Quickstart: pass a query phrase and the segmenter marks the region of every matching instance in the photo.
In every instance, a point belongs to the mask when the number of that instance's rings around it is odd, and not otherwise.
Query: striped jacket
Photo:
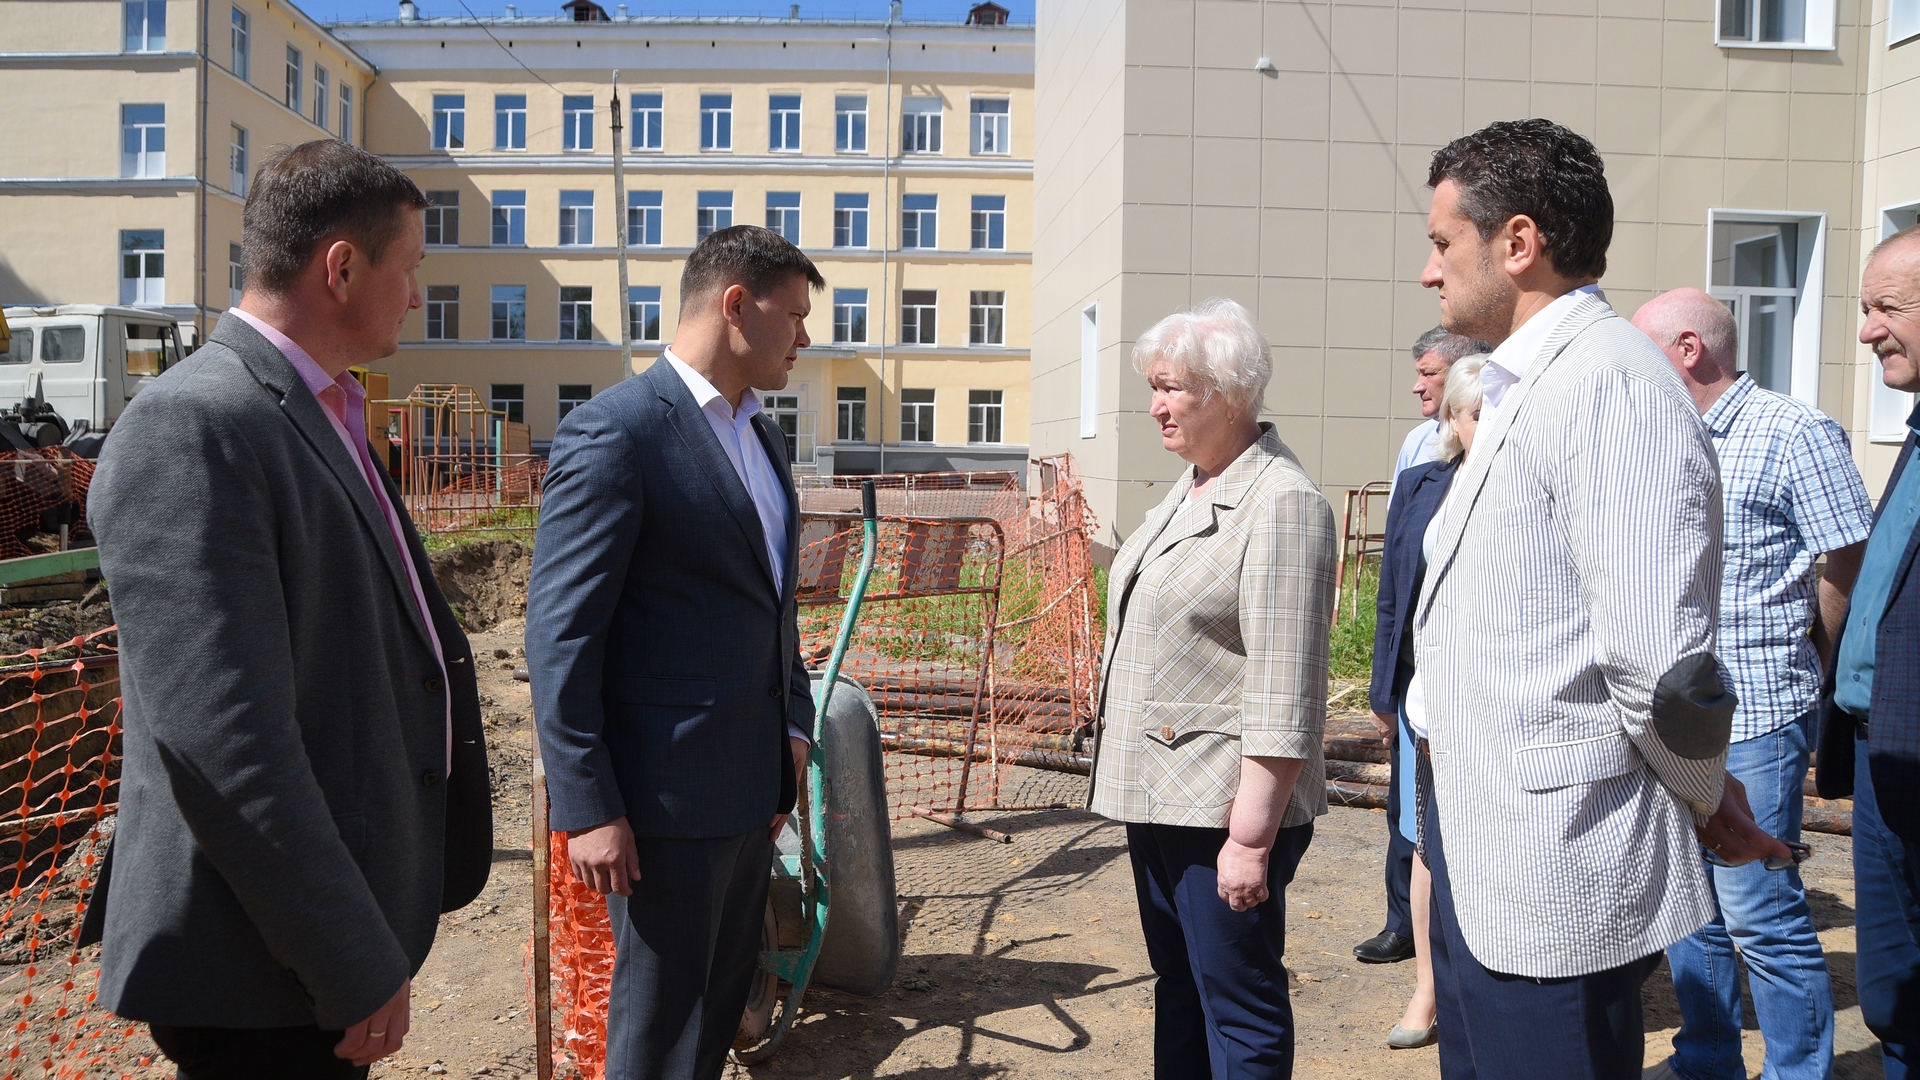
[[[1714,454],[1694,407],[1662,353],[1599,297],[1583,296],[1547,335],[1525,376],[1484,424],[1447,503],[1415,620],[1416,648],[1428,709],[1435,797],[1461,930],[1475,958],[1491,970],[1531,977],[1566,977],[1606,970],[1658,952],[1702,926],[1714,911],[1693,826],[1717,805],[1724,776],[1725,749],[1698,761],[1675,754],[1656,731],[1655,686],[1680,660],[1713,650],[1721,570],[1722,498]]]
[[[1238,785],[1242,755],[1304,760],[1281,826],[1302,826],[1327,811],[1323,751],[1329,641],[1337,544],[1331,508],[1268,423],[1261,438],[1224,471],[1196,505],[1187,505],[1195,473],[1191,467],[1123,547],[1112,567],[1098,743],[1090,809],[1121,821],[1224,828]]]

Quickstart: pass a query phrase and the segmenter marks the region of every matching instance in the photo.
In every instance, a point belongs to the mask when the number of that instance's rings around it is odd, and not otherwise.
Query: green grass
[[[471,524],[458,530],[423,534],[422,543],[428,551],[437,551],[476,541],[499,539],[509,539],[528,546],[532,545],[538,521],[537,509],[521,507],[491,511],[481,515]]]
[[[1349,593],[1343,592],[1331,637],[1330,677],[1335,678],[1365,682],[1370,679],[1376,623],[1376,601],[1379,575],[1378,564],[1370,561],[1364,564],[1359,578],[1358,615],[1351,614],[1353,601]]]

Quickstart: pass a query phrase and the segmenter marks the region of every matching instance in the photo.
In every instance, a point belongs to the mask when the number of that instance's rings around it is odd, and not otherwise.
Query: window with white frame
[[[937,194],[907,194],[902,196],[902,214],[901,247],[908,249],[931,249],[937,247]]]
[[[1005,98],[976,98],[971,100],[971,152],[976,155],[1006,155],[1010,153],[1010,101]]]
[[[635,342],[656,343],[661,340],[661,290],[659,286],[630,286],[628,290],[628,309],[629,339]]]
[[[324,131],[328,128],[329,112],[331,105],[330,79],[329,72],[324,68],[316,64],[313,70],[314,90],[313,113],[312,118],[314,123]]]
[[[868,216],[869,196],[864,193],[839,193],[834,196],[834,231],[833,246],[837,248],[866,248],[868,239]]]
[[[593,234],[593,215],[594,193],[590,191],[561,191],[560,196],[559,219],[559,246],[591,246]]]
[[[1708,244],[1709,261],[1708,292],[1728,306],[1739,329],[1737,366],[1761,386],[1817,405],[1824,234],[1824,215],[1792,215],[1710,210]]]
[[[835,97],[836,153],[867,153],[867,97],[863,94],[842,94]]]
[[[592,287],[562,286],[559,291],[559,328],[558,339],[562,341],[592,341]]]
[[[968,443],[973,444],[997,444],[1003,442],[1003,390],[969,390]]]
[[[286,47],[285,69],[285,81],[283,103],[286,107],[297,114],[302,113],[302,100],[304,77],[303,56],[300,50],[290,45]]]
[[[497,191],[492,193],[491,204],[492,219],[491,241],[494,246],[525,246],[526,195],[524,190],[516,191]]]
[[[120,230],[120,303],[130,305],[160,305],[164,303],[164,231],[157,229]]]
[[[526,316],[527,288],[522,285],[493,285],[491,289],[491,338],[495,340],[524,340],[526,336]]]
[[[490,384],[490,408],[496,412],[504,413],[507,421],[511,423],[525,423],[525,384]]]
[[[696,220],[696,240],[702,239],[714,232],[731,227],[733,223],[733,191],[702,191],[697,193]]]
[[[527,134],[527,98],[525,94],[496,94],[494,100],[495,110],[495,150],[525,150]]]
[[[663,94],[656,92],[633,94],[631,98],[631,148],[635,150],[661,150],[663,145]]]
[[[1079,434],[1084,440],[1097,437],[1098,379],[1098,304],[1094,303],[1082,310],[1080,352],[1080,401]]]
[[[463,94],[435,94],[432,98],[432,148],[438,150],[464,149],[464,126],[465,114]]]
[[[123,8],[124,20],[124,52],[153,52],[164,51],[166,47],[166,0],[125,0]]]
[[[121,107],[121,173],[122,177],[149,178],[165,176],[165,104],[128,104]]]
[[[593,395],[592,385],[588,384],[560,384],[557,388],[557,420],[564,420],[573,409],[586,403]]]
[[[727,93],[700,94],[700,114],[701,136],[700,148],[704,151],[728,151],[732,149],[732,95]]]
[[[771,94],[769,98],[769,152],[799,152],[801,148],[801,96],[797,94]]]
[[[452,285],[429,285],[426,289],[425,307],[426,319],[425,337],[429,340],[457,340],[459,336],[459,287]]]
[[[339,124],[337,138],[349,144],[354,144],[354,124],[353,89],[352,84],[343,79],[339,84],[338,95]]]
[[[627,244],[635,246],[658,246],[662,244],[663,222],[663,208],[662,191],[628,191]]]
[[[1781,48],[1832,49],[1835,42],[1836,0],[1717,0],[1717,45],[1731,48]]]
[[[976,250],[1005,250],[1006,197],[1002,195],[973,195],[971,201],[971,247]]]
[[[905,345],[923,344],[928,345],[935,344],[937,290],[902,290],[901,343]]]
[[[836,441],[863,443],[867,441],[866,422],[867,391],[865,387],[842,387],[836,389]]]
[[[863,288],[834,288],[833,293],[833,343],[838,344],[862,344],[868,342],[868,291]]]
[[[782,433],[785,438],[789,463],[796,464],[813,464],[815,459],[814,413],[801,408],[801,394],[765,394],[762,399],[762,410]]]
[[[1889,48],[1920,35],[1920,0],[1889,0],[1886,34],[1886,44]]]
[[[901,394],[900,441],[904,443],[933,443],[934,439],[935,390],[926,388],[902,388]]]
[[[250,81],[250,19],[247,13],[236,6],[231,8],[230,51],[230,71],[242,81]]]
[[[459,192],[455,190],[424,192],[429,203],[424,213],[425,233],[425,244],[432,246],[457,246],[459,242]]]
[[[1000,346],[1005,344],[1004,324],[1005,318],[1005,292],[973,290],[970,294],[969,317],[969,344]]]
[[[244,294],[244,272],[243,249],[241,245],[236,243],[229,243],[229,307],[238,307]]]
[[[941,133],[942,101],[936,97],[907,97],[903,103],[902,149],[904,153],[925,153],[936,154],[941,152]]]
[[[767,192],[766,197],[766,227],[777,233],[797,247],[800,243],[800,192]]]
[[[562,150],[573,151],[591,151],[594,145],[593,100],[590,95],[564,95],[563,99]]]
[[[247,195],[250,186],[249,145],[249,135],[247,130],[237,125],[230,125],[230,164],[229,191],[243,198]]]

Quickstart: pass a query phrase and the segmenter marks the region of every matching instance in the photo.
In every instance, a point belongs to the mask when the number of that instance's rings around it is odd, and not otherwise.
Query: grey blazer
[[[811,731],[814,710],[810,680],[799,653],[796,605],[798,518],[784,437],[765,415],[754,417],[755,430],[782,479],[790,510],[783,576],[776,582],[758,512],[687,386],[664,359],[571,411],[557,431],[545,486],[529,596],[526,648],[554,830],[577,830],[625,816],[638,836],[675,838],[729,838],[759,829],[794,805],[795,782],[785,725]]]
[[[204,347],[143,390],[114,428],[91,486],[88,510],[120,630],[125,758],[109,888],[93,900],[90,920],[104,903],[101,991],[105,1006],[128,1019],[183,1026],[344,1028],[371,1015],[426,958],[441,910],[465,904],[483,886],[491,855],[489,784],[469,646],[441,596],[409,522],[407,552],[398,551],[371,491],[311,393],[282,354],[242,320],[224,317]],[[401,559],[415,563],[444,648],[450,686],[444,684]],[[447,695],[452,694],[455,742],[452,775],[447,775]]]
[[[1491,970],[1532,977],[1565,977],[1606,970],[1657,952],[1702,926],[1714,911],[1693,826],[1700,807],[1710,812],[1720,797],[1732,698],[1718,699],[1713,650],[1721,568],[1722,502],[1716,459],[1694,407],[1662,353],[1597,296],[1585,296],[1548,335],[1526,375],[1481,429],[1445,506],[1416,619],[1416,648],[1426,696],[1437,810],[1461,928],[1474,957]]]

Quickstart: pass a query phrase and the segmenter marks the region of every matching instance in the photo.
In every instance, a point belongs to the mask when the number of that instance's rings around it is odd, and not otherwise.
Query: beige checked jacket
[[[1332,509],[1270,425],[1262,424],[1263,436],[1233,463],[1195,505],[1187,505],[1195,471],[1189,470],[1121,549],[1110,574],[1108,626],[1090,810],[1115,820],[1203,827],[1226,827],[1244,755],[1304,760],[1281,827],[1304,825],[1327,811],[1322,744],[1337,545]]]

